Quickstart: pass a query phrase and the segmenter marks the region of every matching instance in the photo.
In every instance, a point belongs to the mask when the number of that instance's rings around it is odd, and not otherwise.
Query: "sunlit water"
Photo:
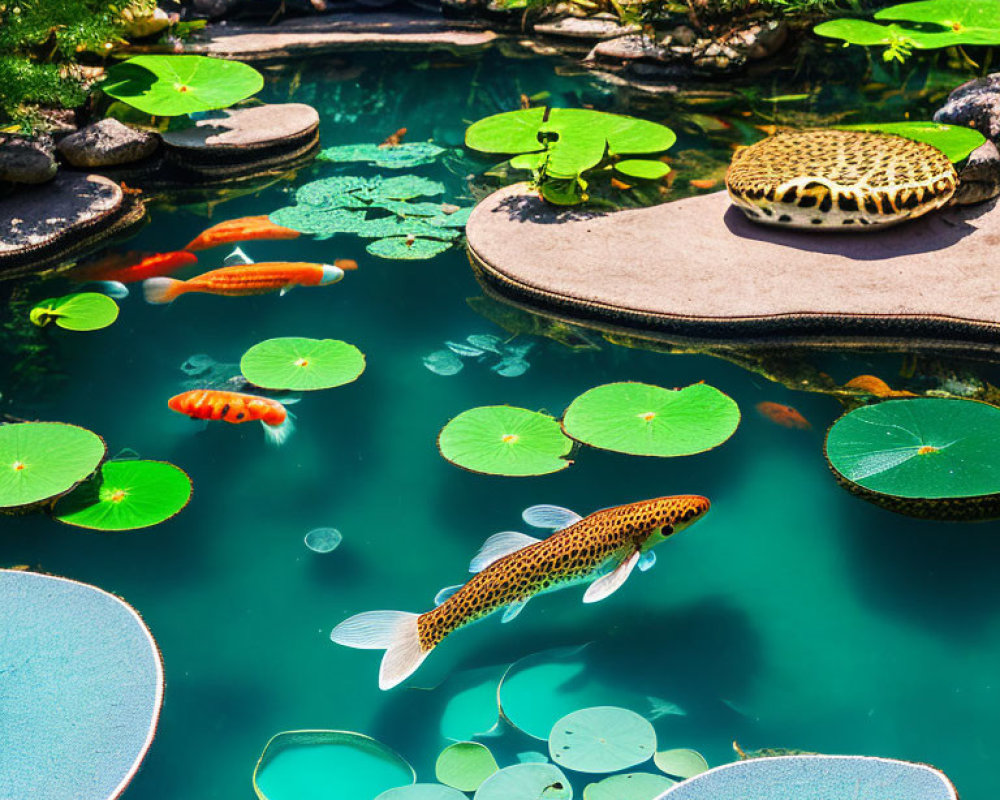
[[[351,613],[378,608],[426,611],[437,589],[464,579],[469,558],[494,531],[521,528],[520,511],[533,503],[557,503],[581,511],[667,494],[705,493],[715,504],[708,517],[661,548],[658,565],[597,606],[583,606],[579,589],[537,599],[510,626],[491,620],[450,637],[422,666],[415,683],[431,687],[458,670],[508,662],[550,646],[591,641],[612,644],[623,666],[620,678],[687,711],[659,721],[661,747],[696,747],[714,764],[731,759],[734,738],[747,748],[781,746],[821,752],[875,754],[932,763],[949,773],[966,800],[989,800],[995,790],[996,719],[1000,718],[1000,600],[997,526],[921,523],[874,508],[837,488],[822,458],[822,433],[840,409],[830,398],[790,392],[721,361],[615,348],[579,353],[539,339],[522,377],[507,379],[473,363],[452,378],[432,374],[421,357],[471,333],[504,333],[471,310],[464,300],[480,294],[460,248],[427,262],[390,262],[367,256],[357,238],[250,243],[243,247],[255,260],[358,260],[361,268],[336,286],[240,300],[189,294],[170,307],[149,307],[133,292],[114,327],[91,334],[52,333],[67,380],[23,414],[76,423],[102,433],[112,454],[125,447],[187,469],[196,488],[188,509],[166,525],[130,534],[89,533],[37,517],[2,522],[2,560],[90,582],[121,595],[141,612],[162,648],[168,685],[159,733],[144,766],[126,793],[128,800],[251,798],[250,773],[267,739],[285,729],[327,728],[362,731],[408,755],[423,781],[432,780],[443,698],[432,692],[376,690],[378,654],[338,647],[328,640],[330,628]],[[694,457],[658,460],[583,450],[572,467],[556,475],[527,479],[479,476],[457,469],[439,457],[434,438],[447,419],[471,406],[507,403],[559,414],[580,391],[614,380],[639,380],[670,387],[705,380],[733,396],[745,412],[741,428],[723,448]],[[554,104],[640,111],[588,76],[559,77],[548,60],[505,60],[494,54],[450,68],[406,71],[421,60],[366,58],[357,84],[333,68],[284,73],[265,90],[266,100],[299,99],[320,107],[324,144],[378,140],[403,126],[411,142],[431,138],[456,146],[468,121],[517,106],[518,96],[550,90]],[[333,337],[359,346],[369,366],[356,384],[306,395],[295,408],[299,430],[283,449],[269,448],[258,425],[197,424],[167,410],[166,399],[182,389],[181,363],[195,352],[233,363],[254,343],[275,336]],[[216,207],[210,221],[199,208],[152,209],[152,222],[128,246],[159,251],[176,250],[212,222],[270,211],[289,202],[293,186],[338,170],[321,164],[296,179]],[[448,181],[450,202],[469,200],[464,177],[485,167],[481,161],[454,159],[419,172]],[[793,404],[813,423],[812,431],[786,430],[755,415],[753,406],[762,399]],[[882,117],[929,110],[928,97],[902,94],[878,102]],[[318,527],[336,527],[344,539],[333,553],[313,553],[302,538]],[[734,134],[725,131],[712,143],[688,129],[679,146],[727,156]],[[830,357],[826,368],[841,382],[873,367],[857,358]],[[671,123],[671,106],[646,103],[645,116]],[[823,88],[827,111],[840,94],[863,97],[854,89]],[[214,268],[228,249],[204,252],[200,265]],[[739,123],[748,104],[736,103],[723,118]]]

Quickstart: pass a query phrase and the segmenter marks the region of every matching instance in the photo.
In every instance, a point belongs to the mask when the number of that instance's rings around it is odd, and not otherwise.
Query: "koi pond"
[[[141,283],[131,283],[114,325],[91,332],[45,328],[45,347],[24,362],[17,391],[3,391],[4,410],[13,416],[73,423],[101,435],[110,457],[168,462],[188,473],[194,492],[181,513],[154,527],[112,533],[60,524],[45,514],[3,518],[3,562],[101,587],[136,608],[161,650],[166,692],[154,742],[123,796],[129,800],[241,798],[365,800],[414,780],[449,784],[419,797],[465,797],[499,766],[524,763],[524,776],[477,798],[570,797],[590,800],[652,798],[686,775],[736,760],[738,748],[869,755],[933,765],[947,774],[965,800],[989,800],[996,786],[995,722],[1000,716],[1000,593],[995,576],[1000,550],[996,524],[928,521],[885,511],[839,487],[824,458],[824,433],[846,408],[834,394],[809,391],[816,375],[836,386],[873,374],[900,391],[930,385],[910,357],[841,352],[770,353],[766,371],[705,354],[668,354],[612,342],[599,333],[526,314],[483,295],[464,252],[459,221],[447,236],[407,239],[388,226],[381,246],[344,230],[337,219],[295,239],[250,240],[197,251],[198,265],[181,266],[174,279],[248,261],[338,265],[335,283],[243,298],[194,293],[160,305],[144,302]],[[321,159],[272,184],[188,203],[169,199],[150,206],[150,223],[112,251],[174,252],[219,222],[269,214],[288,225],[305,191],[378,191],[374,177],[410,180],[410,189],[388,200],[447,203],[456,216],[511,179],[499,162],[463,148],[466,127],[484,117],[530,104],[621,113],[670,126],[679,138],[668,152],[673,178],[661,201],[718,190],[735,146],[752,144],[773,126],[926,119],[964,76],[923,66],[870,64],[856,51],[769,68],[768,76],[656,96],[630,91],[553,57],[507,57],[495,49],[478,56],[370,55],[270,68],[260,100],[309,103],[319,111],[322,148],[367,144],[368,160]],[[526,508],[549,503],[585,516],[604,508],[672,495],[705,496],[712,510],[661,545],[618,590],[596,603],[583,603],[584,586],[533,599],[514,620],[495,617],[446,638],[401,687],[379,690],[380,654],[331,642],[332,628],[355,614],[380,609],[429,612],[440,589],[469,580],[469,563],[489,537],[503,531],[549,536],[521,519]],[[727,410],[720,430],[669,457],[644,457],[566,442],[537,456],[551,465],[520,477],[485,474],[450,464],[437,447],[443,426],[470,408],[510,405],[559,418],[588,389],[629,380],[669,389],[705,383]],[[168,399],[191,390],[232,388],[247,350],[282,336],[337,340],[354,346],[329,356],[351,374],[327,383],[277,385],[295,428],[275,447],[260,425],[196,421],[167,407]],[[405,142],[432,142],[444,150],[426,161],[379,166],[371,148],[405,127]],[[645,747],[637,719],[654,728],[657,761],[605,749],[588,731],[622,731],[621,749]],[[61,275],[32,286],[32,301],[82,290]],[[610,706],[629,710],[552,731],[569,712]],[[959,395],[968,365],[941,361],[934,368]],[[641,786],[584,788],[629,766]],[[345,755],[322,730],[362,733]],[[537,509],[529,518],[555,528],[576,517]],[[447,751],[448,744],[470,740],[489,747]],[[397,258],[426,245],[428,259]],[[678,257],[698,242],[677,241]]]

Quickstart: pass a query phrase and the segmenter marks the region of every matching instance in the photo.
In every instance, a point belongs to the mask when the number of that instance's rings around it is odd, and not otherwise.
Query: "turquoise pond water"
[[[10,413],[82,424],[106,437],[111,454],[125,448],[184,467],[196,487],[190,505],[176,519],[142,532],[90,534],[38,516],[4,520],[0,529],[0,560],[95,584],[121,596],[140,611],[162,648],[167,684],[159,733],[125,800],[250,800],[252,767],[269,737],[283,730],[325,728],[364,732],[407,756],[422,781],[431,781],[450,685],[443,679],[559,646],[591,642],[604,652],[602,679],[683,709],[656,720],[661,748],[695,747],[714,765],[733,759],[732,740],[747,748],[788,747],[820,752],[882,755],[934,764],[949,774],[965,800],[991,800],[996,786],[996,722],[1000,715],[1000,540],[998,524],[945,524],[910,520],[857,500],[835,485],[822,456],[822,433],[841,411],[833,398],[786,390],[729,363],[703,356],[670,356],[613,346],[577,351],[537,338],[526,374],[507,379],[476,363],[447,378],[425,369],[422,357],[472,333],[506,335],[465,303],[481,294],[460,247],[427,262],[392,262],[368,256],[357,238],[340,236],[328,241],[250,242],[243,249],[257,261],[357,259],[361,267],[334,286],[238,300],[193,294],[168,307],[150,307],[133,291],[112,328],[89,334],[50,331],[62,379],[29,403],[4,393]],[[465,579],[468,561],[489,534],[522,527],[520,511],[533,503],[556,503],[586,513],[611,505],[680,492],[704,494],[714,502],[710,515],[660,548],[658,565],[597,606],[583,606],[579,588],[537,599],[510,626],[493,619],[452,636],[432,654],[412,682],[426,691],[376,689],[378,654],[333,645],[330,628],[352,613],[380,608],[426,611],[439,588]],[[559,414],[582,390],[617,379],[674,387],[704,380],[733,396],[744,412],[740,430],[722,447],[701,455],[660,461],[585,449],[565,472],[533,479],[490,477],[464,472],[441,459],[434,440],[447,419],[472,406],[506,403]],[[495,53],[447,68],[407,70],[422,59],[370,57],[345,65],[275,73],[262,97],[312,102],[321,110],[324,145],[378,140],[405,125],[409,139],[458,144],[466,122],[517,106],[518,95],[550,91],[554,104],[628,111],[669,123],[678,110],[666,101],[628,99],[588,75],[556,75],[557,61],[503,58]],[[180,364],[197,352],[231,365],[252,344],[276,336],[329,337],[349,341],[364,350],[369,367],[353,385],[309,394],[294,408],[299,429],[283,448],[268,447],[259,425],[196,424],[166,409],[166,399],[184,389]],[[216,206],[208,219],[203,206],[151,208],[151,222],[126,247],[160,252],[178,249],[210,224],[286,206],[297,184],[350,169],[318,164],[287,181]],[[792,78],[759,91],[821,90],[820,111],[868,96],[882,118],[929,112],[935,95],[822,87],[818,75]],[[899,359],[827,354],[822,367],[840,382],[869,371],[892,381]],[[418,172],[447,182],[451,202],[471,201],[465,178],[485,164],[458,156]],[[763,400],[792,404],[813,423],[810,431],[784,429],[756,415],[753,405]],[[724,126],[710,138],[687,127],[677,148],[727,157],[734,130]],[[735,98],[722,119],[765,124],[777,106]],[[334,527],[344,535],[339,548],[324,555],[307,549],[302,537],[316,527]],[[218,266],[228,248],[201,253],[204,268]],[[509,751],[544,750],[544,743],[514,739]],[[53,280],[37,297],[61,294],[67,286]],[[349,797],[333,785],[322,798]]]

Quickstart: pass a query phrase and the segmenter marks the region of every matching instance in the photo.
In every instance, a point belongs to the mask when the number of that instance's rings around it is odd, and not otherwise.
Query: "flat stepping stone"
[[[286,20],[274,25],[228,24],[224,26],[210,25],[206,30],[209,39],[185,44],[185,52],[251,61],[280,60],[343,51],[392,49],[396,50],[438,48],[454,51],[479,50],[489,45],[497,38],[493,32],[461,27],[436,15],[425,16],[385,13],[336,13],[320,17]]]
[[[164,133],[167,160],[203,175],[221,175],[248,170],[256,171],[298,158],[318,146],[319,114],[311,106],[300,103],[272,104],[225,110],[210,118],[198,120],[193,127]]]
[[[565,17],[556,21],[535,24],[533,29],[535,33],[548,36],[597,41],[612,39],[626,35],[638,33],[641,28],[637,25],[621,25],[613,20],[594,18]]]
[[[0,201],[0,277],[6,278],[35,273],[69,259],[141,221],[144,213],[143,204],[132,196],[126,195],[118,184],[102,176],[63,172],[50,182],[36,186],[24,187]]]
[[[752,759],[724,765],[695,776],[674,786],[659,796],[657,800],[788,800],[887,800],[891,797],[909,800],[959,800],[955,788],[943,773],[927,765],[877,757],[855,756],[796,755]]]
[[[943,210],[879,232],[840,233],[782,230],[753,224],[732,206],[724,191],[648,208],[600,214],[578,209],[557,209],[528,194],[523,184],[496,191],[475,208],[466,227],[468,247],[475,270],[487,288],[532,310],[554,312],[572,321],[618,333],[626,331],[662,338],[765,345],[793,342],[807,344],[930,344],[971,351],[996,350],[1000,341],[1000,292],[996,292],[996,247],[1000,239],[1000,212],[990,204]]]
[[[162,701],[164,681],[159,651],[150,633],[135,610],[115,596],[90,585],[31,572],[0,569],[0,675],[3,689],[0,699],[0,797],[57,800],[112,800],[120,795],[137,770],[153,738]]]

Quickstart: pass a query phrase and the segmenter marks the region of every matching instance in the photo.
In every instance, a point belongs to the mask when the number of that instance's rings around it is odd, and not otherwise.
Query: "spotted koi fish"
[[[282,402],[269,398],[229,391],[196,389],[171,397],[168,401],[168,408],[197,420],[224,421],[233,424],[257,421],[261,422],[269,442],[278,445],[284,443],[293,430],[293,417]]]
[[[547,505],[529,507],[522,516],[531,526],[558,531],[544,540],[516,532],[502,532],[488,538],[471,563],[469,572],[476,573],[467,583],[442,590],[435,599],[437,608],[422,614],[393,611],[375,611],[358,614],[339,624],[331,633],[332,642],[360,649],[385,649],[379,673],[379,688],[386,691],[409,677],[444,638],[457,630],[503,609],[502,623],[513,620],[533,596],[589,582],[583,601],[589,603],[600,601],[621,587],[637,565],[644,572],[656,563],[652,548],[699,519],[710,509],[710,500],[699,495],[681,495],[648,500],[601,510],[583,518],[568,509]]]

